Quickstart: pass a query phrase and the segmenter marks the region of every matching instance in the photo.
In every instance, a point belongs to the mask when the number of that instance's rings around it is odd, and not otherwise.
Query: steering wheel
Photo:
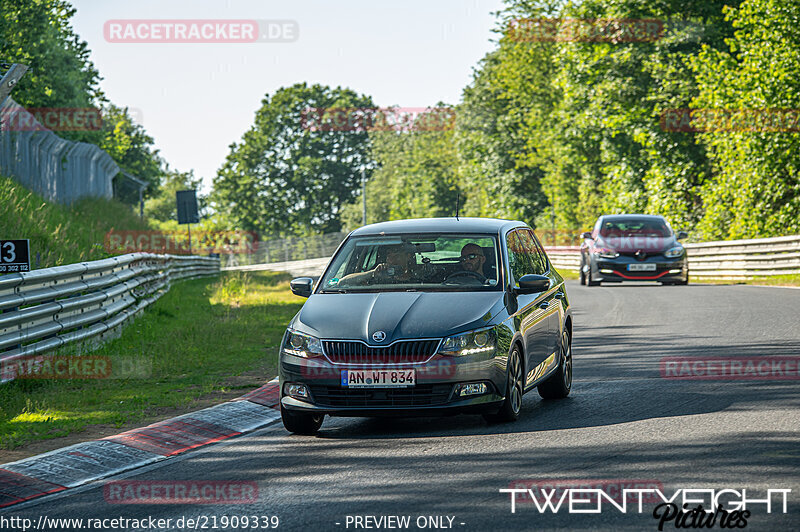
[[[450,274],[446,277],[444,281],[445,283],[451,280],[459,277],[472,278],[478,281],[482,284],[484,284],[485,280],[484,276],[477,272],[463,270],[461,271],[457,271]]]

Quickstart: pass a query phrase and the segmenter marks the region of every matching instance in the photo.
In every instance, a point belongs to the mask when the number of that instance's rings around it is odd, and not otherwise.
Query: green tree
[[[56,131],[61,138],[92,143],[107,151],[122,169],[150,183],[146,195],[154,194],[162,173],[162,162],[153,146],[153,140],[142,127],[134,123],[127,109],[110,104],[99,87],[100,75],[90,59],[90,50],[72,29],[70,21],[76,11],[66,0],[0,0],[0,61],[27,64],[29,70],[12,93],[13,98],[22,106],[30,108],[102,108],[103,122],[102,128],[82,131]]]
[[[13,92],[12,97],[23,107],[83,108],[101,105],[106,99],[99,87],[99,73],[89,58],[90,52],[86,42],[81,41],[70,25],[70,20],[76,11],[66,0],[0,0],[0,61],[27,64],[30,69]],[[96,131],[58,133],[66,138],[97,143],[102,135]]]
[[[552,43],[530,41],[518,33],[519,23],[531,18],[549,17],[557,12],[558,2],[508,2],[508,7],[498,15],[498,47],[483,59],[474,73],[472,83],[463,91],[461,103],[458,107],[458,126],[456,130],[460,179],[466,195],[465,213],[473,215],[523,219],[535,225],[535,218],[546,208],[548,201],[542,189],[543,163],[537,144],[532,138],[537,137],[536,128],[545,126],[554,104],[555,93],[552,84],[555,67],[553,60],[554,47]]]
[[[134,122],[127,108],[121,108],[109,103],[103,110],[103,136],[98,145],[109,154],[121,168],[138,178],[149,183],[146,193],[148,197],[155,195],[165,171],[165,162],[160,158],[158,150],[154,148],[154,140],[146,132],[143,127]]]
[[[455,121],[455,110],[442,102],[408,119],[407,127],[391,128],[375,128],[370,131],[371,147],[370,154],[376,166],[367,184],[367,213],[368,223],[399,219],[450,216],[455,214],[456,202],[459,192],[457,168],[456,148],[453,140]],[[344,227],[350,230],[362,224],[362,200],[360,197],[343,209]],[[402,110],[385,110],[385,114],[402,115]]]
[[[706,210],[699,227],[707,238],[740,238],[774,236],[800,233],[800,134],[797,130],[797,110],[800,104],[800,3],[781,0],[745,0],[738,9],[728,9],[726,15],[735,29],[734,37],[726,41],[726,49],[705,48],[693,62],[699,82],[699,93],[694,101],[696,108],[759,111],[756,122],[747,124],[747,132],[725,127],[700,134],[708,148],[716,171],[701,193]],[[776,124],[770,120],[769,110],[794,110],[782,118],[793,117],[794,131],[781,131],[788,123]]]
[[[565,5],[562,15],[567,19],[590,21],[651,20],[660,22],[660,29],[641,41],[619,37],[611,42],[584,40],[557,42],[556,56],[558,65],[553,82],[556,104],[546,127],[537,129],[533,123],[531,140],[542,155],[545,172],[544,188],[562,222],[572,227],[589,225],[600,213],[645,212],[664,215],[677,226],[692,226],[701,215],[700,189],[710,170],[705,150],[692,133],[670,131],[661,127],[660,114],[670,109],[687,107],[696,91],[696,81],[687,63],[704,45],[719,46],[727,27],[721,17],[725,1],[705,1],[645,3],[634,0],[589,1]]]
[[[280,89],[271,97],[266,94],[256,115],[254,124],[244,135],[241,142],[232,144],[229,154],[214,181],[213,201],[217,211],[226,213],[228,222],[239,228],[274,235],[337,231],[341,229],[341,209],[357,197],[360,181],[360,169],[370,165],[368,133],[362,128],[315,126],[316,110],[335,109],[346,110],[375,108],[371,98],[342,87],[334,88],[303,83]],[[329,116],[325,115],[320,123],[330,125]]]

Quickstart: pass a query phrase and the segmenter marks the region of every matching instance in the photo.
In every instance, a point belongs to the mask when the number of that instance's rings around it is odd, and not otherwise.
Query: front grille
[[[437,405],[446,403],[449,398],[452,385],[448,384],[436,384],[432,385],[418,385],[408,388],[382,389],[350,388],[344,388],[333,386],[311,385],[311,393],[315,404],[323,406],[344,407],[405,407]]]
[[[636,258],[638,260],[642,260],[649,259],[655,257],[662,257],[662,251],[643,251],[644,255],[636,256],[637,251],[625,251],[623,252],[618,252],[619,256]]]
[[[384,364],[412,364],[425,362],[435,354],[440,340],[426,340],[400,341],[388,346],[370,346],[360,341],[333,341],[323,340],[324,353],[333,364],[362,364],[367,365]]]

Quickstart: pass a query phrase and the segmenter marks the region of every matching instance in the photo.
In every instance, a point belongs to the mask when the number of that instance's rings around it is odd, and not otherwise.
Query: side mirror
[[[290,287],[293,294],[303,297],[310,297],[312,291],[313,283],[313,279],[309,277],[303,277],[294,279],[290,283]]]
[[[584,232],[581,234],[581,238],[586,239],[591,239],[592,237],[592,236],[591,232]]]
[[[688,233],[685,231],[679,231],[676,236],[676,239],[679,240],[684,239],[688,237]]]
[[[550,288],[551,284],[550,278],[546,276],[534,274],[525,274],[519,280],[519,288],[514,289],[517,294],[528,294],[542,292]]]

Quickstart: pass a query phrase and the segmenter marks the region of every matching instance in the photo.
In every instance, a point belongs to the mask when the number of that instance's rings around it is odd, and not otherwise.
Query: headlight
[[[439,353],[452,356],[461,356],[494,351],[495,349],[495,335],[492,329],[483,329],[445,338],[439,350]]]
[[[308,357],[314,355],[323,355],[321,342],[318,338],[300,333],[291,330],[287,330],[284,339],[282,350],[283,353],[301,357]]]
[[[664,252],[664,255],[668,258],[676,258],[682,255],[684,248],[681,246],[676,246]]]
[[[603,247],[603,248],[596,249],[595,254],[602,258],[609,258],[611,259],[616,258],[620,255],[615,250],[608,248]]]

